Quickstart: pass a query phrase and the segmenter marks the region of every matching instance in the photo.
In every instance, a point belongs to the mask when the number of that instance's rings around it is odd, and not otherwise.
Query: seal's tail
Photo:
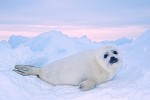
[[[40,70],[41,69],[33,66],[27,65],[16,65],[14,70],[12,70],[19,74],[25,76],[31,75],[35,75],[39,76]]]

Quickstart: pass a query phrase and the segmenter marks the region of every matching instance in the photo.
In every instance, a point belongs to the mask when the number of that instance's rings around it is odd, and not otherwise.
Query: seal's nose
[[[110,61],[110,65],[111,64],[118,62],[118,58],[112,57],[111,57],[109,63]]]

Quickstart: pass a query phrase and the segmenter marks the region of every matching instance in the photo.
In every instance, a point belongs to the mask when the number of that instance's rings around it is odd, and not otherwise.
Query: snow
[[[150,63],[149,59],[150,53],[150,30],[148,30],[135,40],[131,40],[126,38],[116,40],[117,42],[112,41],[98,42],[93,42],[84,36],[80,38],[69,37],[57,31],[52,31],[44,33],[36,37],[32,38],[25,37],[21,36],[11,36],[9,40],[7,41],[4,40],[0,42],[0,100],[42,100],[149,100],[150,96]],[[84,92],[79,90],[77,86],[67,86],[63,85],[57,86],[53,86],[41,80],[35,76],[23,76],[19,75],[12,71],[16,64],[23,64],[28,65],[28,64],[39,67],[43,65],[72,54],[88,49],[98,48],[103,45],[107,44],[109,43],[115,44],[119,47],[123,54],[124,62],[117,75],[113,80],[106,83],[101,84],[94,89],[89,91]]]
[[[102,41],[101,44],[109,44],[122,45],[128,43],[130,43],[134,40],[130,39],[129,39],[125,37],[119,39],[118,40],[112,41]]]
[[[29,40],[29,38],[21,36],[16,36],[12,35],[9,39],[8,41],[9,43],[12,47],[13,48],[15,48],[21,44]]]

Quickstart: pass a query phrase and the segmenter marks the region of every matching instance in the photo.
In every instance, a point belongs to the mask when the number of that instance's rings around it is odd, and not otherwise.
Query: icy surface
[[[149,38],[150,40],[150,31],[146,32],[137,39],[133,41],[123,38],[119,40],[115,40],[118,42],[114,42],[100,43],[92,42],[85,37],[77,38],[71,38],[65,35],[60,32],[54,31],[49,31],[51,32],[44,33],[36,37],[30,39],[30,38],[19,36],[14,36],[10,37],[9,41],[1,41],[0,44],[0,100],[149,100],[150,96],[150,43]],[[112,43],[118,45],[123,54],[124,62],[123,66],[120,69],[118,73],[115,78],[111,81],[103,84],[101,84],[94,89],[90,91],[84,92],[79,90],[78,87],[72,86],[53,86],[49,84],[44,82],[35,76],[28,76],[24,77],[15,73],[12,70],[16,64],[29,64],[35,66],[40,67],[45,64],[75,53],[88,49],[98,48],[103,45],[108,43]]]

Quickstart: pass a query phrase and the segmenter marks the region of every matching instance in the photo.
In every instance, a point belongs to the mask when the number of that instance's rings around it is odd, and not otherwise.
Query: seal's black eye
[[[113,51],[113,53],[117,55],[119,53],[117,51]]]
[[[108,56],[108,54],[106,54],[105,53],[104,58],[107,58]]]

